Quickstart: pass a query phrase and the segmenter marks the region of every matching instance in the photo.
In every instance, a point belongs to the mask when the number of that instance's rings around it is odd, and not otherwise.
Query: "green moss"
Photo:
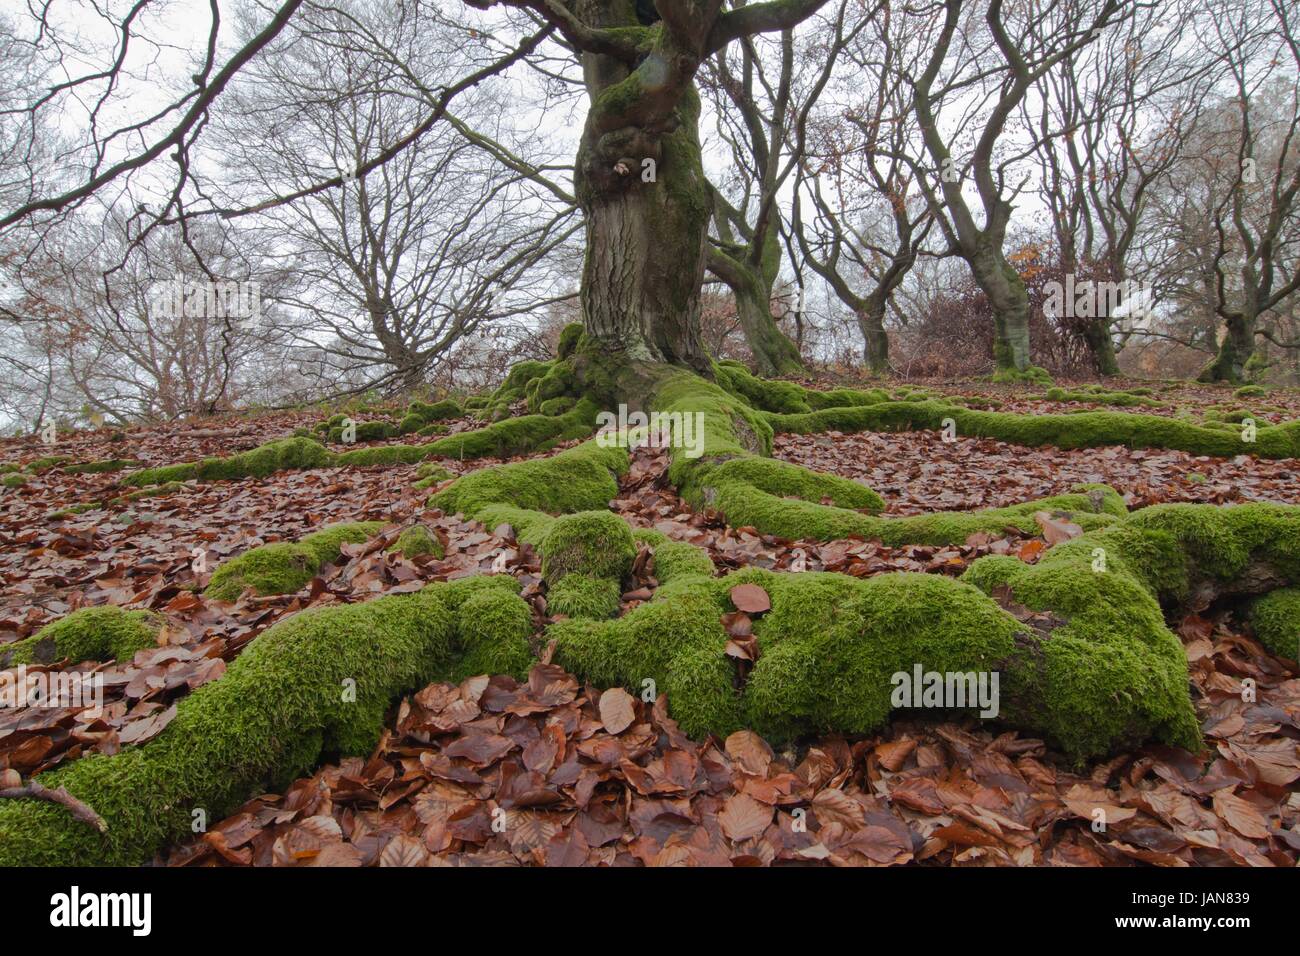
[[[383,440],[394,437],[401,433],[401,426],[381,419],[355,423],[355,432],[352,439],[357,442]],[[347,430],[343,425],[330,427],[328,434],[328,440],[332,443],[345,443],[345,434]]]
[[[1234,396],[1238,398],[1259,397],[1263,396],[1267,394],[1267,389],[1258,385],[1244,385],[1234,391]]]
[[[1022,370],[1014,369],[1000,369],[994,373],[991,379],[994,383],[1017,384],[1032,384],[1042,386],[1053,386],[1053,380],[1050,374],[1043,368],[1031,365]]]
[[[1089,390],[1076,390],[1072,391],[1061,388],[1048,388],[1044,394],[1045,399],[1060,402],[1077,402],[1123,406],[1161,407],[1164,403],[1130,392]]]
[[[422,555],[431,554],[440,560],[445,556],[445,550],[440,539],[435,535],[423,524],[417,524],[403,531],[390,549],[409,559]]]
[[[427,488],[455,477],[454,473],[440,464],[432,462],[427,462],[418,467],[416,473],[416,480],[412,486],[418,489]]]
[[[647,545],[652,551],[654,576],[661,587],[682,582],[690,578],[698,577],[711,578],[715,572],[713,561],[705,549],[683,542],[673,541],[660,531],[650,528],[641,528],[633,530],[633,536],[638,545]]]
[[[21,487],[26,484],[28,480],[26,476],[21,474],[6,474],[0,480],[0,482],[5,488],[14,489]]]
[[[63,787],[97,811],[109,824],[106,835],[72,819],[65,807],[26,800],[0,801],[0,865],[130,865],[143,863],[159,848],[190,836],[194,810],[202,810],[208,821],[220,820],[256,793],[282,788],[328,754],[368,754],[381,734],[385,711],[396,696],[448,676],[454,660],[455,618],[441,598],[450,586],[433,585],[418,594],[384,597],[361,604],[310,609],[281,620],[258,637],[230,664],[224,676],[180,700],[175,718],[157,738],[112,756],[88,755],[39,777],[49,787]]]
[[[64,465],[61,469],[64,473],[103,473],[114,472],[137,466],[141,463],[132,459],[107,459],[77,464]]]
[[[591,441],[545,459],[523,461],[493,468],[482,469],[465,475],[430,499],[429,504],[447,513],[460,513],[469,518],[489,522],[480,515],[487,506],[502,505],[530,511],[557,513],[605,508],[618,493],[616,477],[626,472],[628,467],[628,451],[615,447],[603,448]]]
[[[637,550],[630,528],[623,519],[607,510],[590,510],[561,516],[551,523],[540,543],[542,558],[542,576],[552,586],[567,574],[579,572],[595,577],[621,581],[629,572]]]
[[[993,556],[977,560],[962,578],[988,592],[1007,586],[1018,604],[1065,618],[1043,647],[1044,721],[1080,752],[1097,752],[1109,741],[1132,738],[1127,731],[1136,709],[1143,708],[1155,736],[1193,747],[1190,719],[1182,706],[1187,681],[1181,644],[1165,625],[1160,603],[1177,604],[1196,594],[1229,595],[1249,585],[1251,565],[1262,563],[1294,582],[1300,577],[1300,508],[1277,505],[1251,504],[1238,506],[1164,505],[1144,509],[1113,525],[1051,548],[1032,567],[1010,557]]]
[[[548,612],[553,615],[599,620],[617,616],[621,605],[621,589],[618,581],[611,578],[593,577],[584,573],[572,573],[566,575],[549,588],[547,594]]]
[[[489,584],[477,587],[466,595],[457,612],[459,645],[463,655],[455,667],[451,679],[457,681],[480,674],[508,674],[523,680],[534,660],[529,641],[533,628],[532,606],[518,596],[519,582],[511,575],[494,575],[480,578]]]
[[[1252,454],[1264,458],[1300,457],[1300,420],[1276,426],[1260,425],[1254,442],[1243,441],[1241,428],[1211,428],[1164,416],[1095,411],[1072,414],[1022,415],[974,410],[935,401],[919,402],[888,402],[865,407],[830,409],[799,415],[765,414],[766,421],[778,432],[809,433],[825,431],[897,431],[941,428],[945,419],[951,418],[960,437],[986,437],[1032,447],[1052,445],[1064,449],[1121,445],[1137,448],[1165,448],[1218,457]]]
[[[221,564],[214,572],[204,593],[209,598],[233,602],[246,588],[252,588],[259,596],[294,593],[304,587],[316,574],[324,563],[338,559],[342,543],[362,543],[383,527],[379,522],[358,522],[332,525],[306,536],[295,543],[277,542],[254,548]]]
[[[561,442],[590,435],[593,430],[597,411],[594,403],[584,399],[569,411],[559,417],[537,414],[505,419],[481,429],[453,434],[432,443],[428,447],[430,453],[462,460],[483,457],[506,457],[547,448]]]
[[[583,323],[576,322],[565,325],[560,334],[557,346],[557,357],[561,359],[570,357],[576,349],[579,341],[584,333]]]
[[[71,457],[59,455],[60,456],[49,456],[36,459],[27,464],[26,470],[34,474],[40,474],[51,469],[65,465],[72,461]]]
[[[366,466],[404,464],[413,464],[422,461],[432,453],[430,445],[398,445],[376,446],[356,449],[335,455],[331,464],[339,466]]]
[[[615,621],[563,621],[549,627],[546,636],[556,640],[560,663],[598,683],[618,683],[639,690],[647,678],[669,695],[670,711],[689,734],[726,733],[742,725],[779,740],[817,732],[866,733],[879,729],[891,714],[894,674],[911,674],[918,664],[926,671],[1000,673],[999,722],[1046,735],[1076,759],[1105,752],[1112,747],[1150,738],[1193,748],[1199,744],[1196,721],[1186,690],[1186,667],[1177,639],[1117,646],[1072,639],[1059,628],[1049,636],[1031,630],[971,584],[936,575],[897,573],[862,579],[823,573],[777,574],[753,568],[719,579],[687,578]],[[753,621],[761,655],[739,690],[736,673],[725,657],[726,636],[718,620],[731,606],[727,592],[739,583],[759,584],[771,596],[772,610]]]
[[[572,409],[576,404],[577,400],[569,396],[562,396],[541,401],[539,405],[539,410],[540,414],[551,416],[558,416],[566,413]]]
[[[213,457],[197,462],[143,469],[121,478],[122,485],[141,486],[193,479],[211,480],[232,479],[248,477],[265,477],[282,470],[328,467],[333,457],[325,446],[311,439],[294,437],[273,441],[248,451],[227,457]]]
[[[64,660],[74,664],[89,660],[105,660],[130,661],[137,651],[154,646],[162,621],[158,615],[146,610],[127,610],[114,606],[82,608],[43,627],[34,635],[24,640],[0,646],[0,668],[29,664],[49,664]]]
[[[1300,660],[1300,587],[1292,586],[1278,589],[1251,602],[1249,610],[1249,619],[1256,636],[1272,653],[1290,660]]]

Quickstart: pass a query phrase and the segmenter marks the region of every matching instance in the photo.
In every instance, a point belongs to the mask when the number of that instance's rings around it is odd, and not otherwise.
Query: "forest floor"
[[[280,793],[263,795],[158,861],[171,865],[805,864],[1295,866],[1300,852],[1300,671],[1247,636],[1231,607],[1211,607],[1169,621],[1186,646],[1193,695],[1208,748],[1201,754],[1154,746],[1076,769],[1040,741],[967,723],[895,721],[876,737],[807,739],[780,751],[746,730],[723,740],[685,738],[662,705],[584,686],[552,664],[537,665],[526,683],[488,674],[457,686],[433,684],[399,704],[375,753],[328,765]],[[187,483],[174,494],[95,507],[120,493],[119,473],[83,474],[49,470],[0,493],[0,647],[71,611],[100,603],[152,608],[166,615],[165,645],[104,666],[106,708],[94,720],[71,708],[0,709],[0,766],[28,776],[90,752],[112,753],[160,734],[183,694],[221,676],[227,662],[272,622],[303,607],[363,600],[473,573],[513,573],[533,607],[538,636],[548,619],[538,556],[506,527],[489,528],[424,508],[431,489],[412,488],[416,465],[284,471],[263,479]],[[864,482],[885,497],[890,514],[996,507],[1064,492],[1079,482],[1107,482],[1135,509],[1163,502],[1300,501],[1298,463],[1116,447],[1066,451],[920,432],[777,436],[776,457]],[[720,571],[741,567],[835,571],[862,577],[900,569],[958,576],[976,557],[996,552],[1035,562],[1046,542],[1020,532],[973,535],[964,545],[887,547],[870,541],[794,542],[724,525],[717,515],[693,511],[667,486],[663,453],[638,450],[612,507],[630,522],[706,548]],[[213,602],[198,593],[220,560],[273,540],[293,540],[327,523],[346,520],[405,521],[418,516],[438,531],[447,553],[407,560],[374,544],[344,545],[343,556],[297,594]],[[53,451],[35,439],[0,442],[0,459],[22,464],[54,452],[80,462],[120,457],[165,464],[239,451],[317,423],[320,413],[235,416],[113,434],[107,429],[61,437]],[[1160,406],[1125,409],[1154,415],[1261,404],[1260,423],[1300,417],[1300,393],[1275,390],[1265,400],[1235,399],[1224,389],[1168,385],[1156,390]],[[931,390],[998,400],[1002,411],[1049,412],[1088,406],[1044,400],[1032,389],[949,382]],[[651,598],[653,579],[642,578],[622,597],[625,609]],[[495,463],[440,461],[457,474]],[[1257,699],[1243,702],[1242,681],[1254,679]],[[465,419],[450,423],[453,432],[478,425]]]

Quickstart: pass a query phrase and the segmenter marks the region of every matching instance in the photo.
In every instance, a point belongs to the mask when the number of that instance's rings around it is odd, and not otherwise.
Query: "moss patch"
[[[440,539],[423,524],[418,524],[403,530],[389,550],[399,553],[408,559],[422,555],[431,554],[440,560],[445,556],[445,550]]]
[[[617,616],[621,605],[621,590],[617,580],[594,577],[580,573],[566,575],[549,588],[547,594],[548,612],[553,615],[599,620]]]
[[[1257,638],[1274,654],[1292,660],[1300,660],[1300,587],[1287,587],[1278,589],[1253,601],[1249,609],[1249,620]]]
[[[540,543],[543,578],[551,585],[570,573],[581,572],[590,576],[620,581],[629,573],[636,554],[636,547],[631,530],[623,519],[607,510],[591,510],[561,516],[551,523]]]
[[[30,638],[0,646],[0,668],[29,664],[49,664],[64,660],[74,664],[89,660],[106,661],[111,659],[124,662],[131,660],[137,651],[154,646],[163,619],[148,610],[127,610],[114,606],[101,606],[80,609],[46,625]]]
[[[221,564],[214,572],[204,593],[207,597],[232,602],[248,587],[260,596],[296,593],[316,575],[322,565],[339,557],[342,543],[363,543],[383,526],[378,522],[355,522],[329,526],[306,536],[295,543],[277,542],[254,548]]]

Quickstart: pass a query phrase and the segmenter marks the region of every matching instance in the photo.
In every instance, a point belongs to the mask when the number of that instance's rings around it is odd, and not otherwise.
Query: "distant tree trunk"
[[[1083,330],[1083,336],[1099,374],[1103,376],[1114,376],[1120,374],[1116,352],[1110,330],[1110,318],[1106,316],[1095,319],[1087,323]]]
[[[986,295],[993,313],[994,331],[994,357],[997,368],[1004,371],[1022,371],[1029,366],[1029,298],[1024,282],[1002,254],[1000,236],[996,241],[982,242],[974,252],[966,256],[976,283]]]
[[[1200,373],[1198,380],[1204,382],[1227,382],[1238,383],[1247,379],[1246,366],[1254,352],[1256,316],[1244,311],[1231,314],[1226,319],[1226,330],[1220,342],[1217,356]]]
[[[856,311],[856,318],[864,340],[863,361],[873,374],[883,374],[888,370],[889,354],[888,338],[884,325],[886,310],[886,297],[876,292],[862,300],[862,307]]]

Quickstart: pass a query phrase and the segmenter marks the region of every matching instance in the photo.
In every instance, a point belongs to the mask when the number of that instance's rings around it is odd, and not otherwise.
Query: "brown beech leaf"
[[[609,734],[617,735],[631,725],[636,719],[634,698],[623,688],[612,688],[603,692],[599,701],[599,710],[602,723]]]
[[[1065,519],[1055,517],[1047,511],[1039,511],[1034,514],[1034,519],[1042,531],[1043,536],[1049,547],[1082,535],[1083,530],[1080,526]]]
[[[761,614],[771,609],[771,600],[767,592],[760,586],[753,584],[741,584],[730,589],[729,596],[734,606],[740,611],[750,614]]]
[[[774,808],[761,803],[743,792],[728,798],[718,816],[718,822],[727,838],[733,842],[738,843],[759,835],[764,832],[773,819]]]

